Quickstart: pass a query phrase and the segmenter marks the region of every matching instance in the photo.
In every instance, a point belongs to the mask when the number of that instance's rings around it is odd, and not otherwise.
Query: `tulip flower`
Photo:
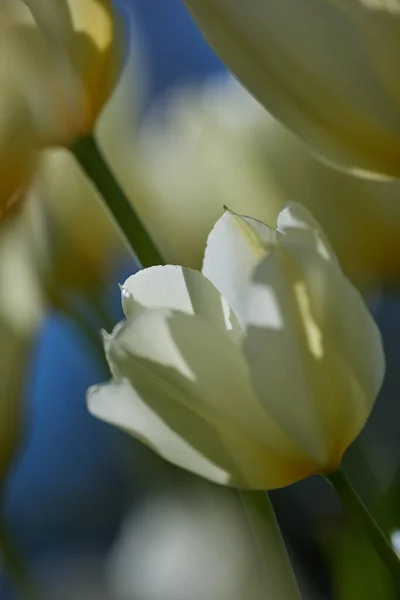
[[[115,40],[116,27],[114,15],[110,0],[60,0],[50,3],[39,0],[4,0],[0,8],[0,53],[8,59],[1,62],[0,71],[1,92],[0,97],[0,156],[5,175],[2,179],[0,198],[0,209],[4,209],[18,194],[29,179],[38,150],[53,145],[69,145],[77,138],[91,133],[100,112],[109,95],[117,75],[120,56],[119,45]]]
[[[63,147],[43,148],[39,153],[35,147],[22,191],[26,202],[25,207],[14,207],[25,214],[24,218],[28,225],[32,257],[42,280],[49,282],[59,290],[96,291],[106,280],[116,262],[126,254],[115,227],[100,202],[99,195],[69,150]],[[118,173],[124,157],[127,140],[131,138],[136,130],[137,111],[131,109],[137,106],[138,53],[138,45],[131,43],[119,78],[96,123],[96,136],[113,169]],[[23,148],[18,148],[22,141],[13,137],[11,141],[15,143],[16,156],[25,168],[28,164],[23,150],[29,150],[28,139],[23,143]],[[4,176],[0,188],[0,206],[6,180]],[[4,162],[4,168],[10,167],[10,154]],[[11,133],[15,125],[8,122],[8,127]],[[0,94],[0,104],[5,94],[5,89]],[[1,113],[0,109],[0,149],[1,145]],[[14,173],[15,169],[10,168],[6,175]],[[20,114],[16,108],[15,119]],[[27,132],[26,123],[20,123],[24,127]],[[132,177],[130,183],[132,192],[133,181]],[[10,97],[10,107],[14,100]],[[10,143],[6,149],[10,151]]]
[[[18,75],[21,91],[33,114],[39,137],[51,144],[68,144],[76,138],[91,133],[98,115],[109,95],[117,75],[119,63],[119,45],[115,39],[115,19],[110,0],[59,0],[50,4],[42,0],[26,0],[21,6],[21,0],[17,0],[16,8],[12,9],[7,26],[11,37],[20,36],[20,71]]]
[[[87,177],[71,152],[64,147],[44,149],[39,155],[31,181],[25,192],[31,227],[37,265],[42,276],[60,289],[93,290],[106,283],[112,269],[125,256],[126,252],[117,230],[101,203],[98,192]],[[137,105],[136,95],[138,74],[138,46],[131,43],[121,75],[96,124],[96,136],[114,172],[121,174],[121,168],[127,172],[125,151],[128,141],[133,138],[136,131]],[[134,198],[135,181],[130,172],[130,192]]]
[[[312,150],[328,162],[357,174],[366,173],[395,178],[400,177],[400,98],[398,80],[398,57],[400,33],[400,14],[398,1],[368,0],[281,0],[277,2],[270,0],[184,0],[210,43],[227,65],[269,111],[302,138]]]
[[[139,438],[166,459],[217,483],[253,489],[279,488],[314,473],[328,474],[337,470],[346,449],[361,431],[370,413],[384,377],[384,358],[380,334],[361,296],[342,272],[336,257],[320,227],[309,213],[299,205],[290,204],[280,212],[276,230],[255,219],[237,215],[227,210],[217,223],[209,236],[202,273],[176,266],[152,267],[129,278],[122,287],[122,299],[126,320],[104,337],[105,351],[113,377],[111,383],[88,390],[88,405],[91,413]]]

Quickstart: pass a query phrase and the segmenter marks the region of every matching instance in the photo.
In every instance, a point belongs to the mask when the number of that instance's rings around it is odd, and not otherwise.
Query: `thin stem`
[[[244,509],[256,546],[264,574],[264,579],[266,586],[266,598],[272,598],[276,600],[301,600],[301,596],[289,557],[275,515],[271,502],[267,493],[263,491],[238,490]]]
[[[363,528],[368,538],[395,581],[398,587],[400,587],[400,561],[391,544],[354,489],[341,468],[337,471],[325,476],[338,495],[349,512],[354,518]]]
[[[99,192],[107,208],[112,215],[124,237],[128,246],[135,255],[143,267],[147,267],[164,263],[162,257],[135,211],[111,172],[93,136],[89,136],[80,139],[73,144],[71,149],[83,169],[92,181]]]
[[[39,597],[36,586],[30,575],[29,571],[24,562],[20,554],[14,544],[9,533],[6,528],[2,519],[0,519],[0,562],[4,565],[5,569],[15,586],[17,597],[21,600],[38,600]]]

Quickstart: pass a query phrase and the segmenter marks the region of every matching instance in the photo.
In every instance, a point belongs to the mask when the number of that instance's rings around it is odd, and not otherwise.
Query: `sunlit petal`
[[[267,225],[258,220],[236,214],[226,209],[224,214],[217,222],[208,238],[203,264],[202,272],[220,291],[226,298],[240,319],[241,294],[252,270],[265,254],[276,242],[277,232]]]
[[[225,331],[230,331],[233,335],[240,336],[241,329],[233,312],[225,299],[209,280],[199,272],[191,269],[170,265],[165,266],[157,266],[140,271],[127,279],[121,288],[122,305],[126,316],[131,316],[135,310],[141,307],[150,308],[168,308],[181,311],[187,314],[197,314],[219,329]]]
[[[255,271],[252,284],[249,288],[246,336],[244,342],[244,350],[252,376],[253,385],[266,410],[290,437],[322,468],[336,468],[340,462],[343,452],[359,433],[364,425],[382,383],[384,372],[384,361],[380,334],[360,295],[336,266],[308,248],[298,246],[294,248],[280,247],[265,258]],[[263,299],[260,289],[269,294],[274,303],[274,311],[280,314],[279,326],[271,325],[271,308]]]

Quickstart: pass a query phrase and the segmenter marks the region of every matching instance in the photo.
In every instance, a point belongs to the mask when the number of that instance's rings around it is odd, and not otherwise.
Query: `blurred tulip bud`
[[[298,598],[286,583],[293,578],[288,562],[282,560],[281,543],[276,531],[271,530],[270,550],[265,559],[265,579],[259,562],[258,549],[254,543],[239,499],[234,493],[197,481],[191,484],[179,485],[173,489],[156,489],[126,521],[109,562],[108,572],[109,586],[113,596],[118,600],[257,600],[270,597],[276,600],[293,600]]]
[[[182,86],[151,111],[141,132],[138,158],[132,159],[138,164],[136,180],[141,181],[142,192],[132,196],[132,200],[154,237],[159,241],[167,261],[197,268],[201,265],[207,234],[220,213],[223,203],[238,212],[251,214],[266,222],[274,222],[284,203],[291,198],[309,207],[322,225],[338,255],[345,272],[356,284],[365,288],[400,280],[400,236],[400,183],[360,179],[330,168],[314,158],[301,142],[267,113],[233,77],[224,74],[200,86]]]
[[[7,58],[0,61],[0,217],[19,199],[22,187],[28,180],[34,165],[37,150],[33,119],[19,85],[18,75],[20,68],[20,41],[19,36],[11,34],[9,26],[4,20],[1,5],[0,10],[0,55]]]
[[[220,484],[255,489],[282,487],[314,473],[328,473],[337,470],[346,450],[365,425],[382,383],[385,367],[381,336],[361,296],[344,275],[324,234],[312,216],[299,205],[289,204],[280,212],[276,230],[257,220],[227,211],[217,222],[208,239],[202,273],[176,266],[155,267],[144,270],[129,278],[122,288],[122,301],[126,319],[104,338],[105,350],[113,378],[110,384],[92,388],[88,394],[88,409],[96,416],[121,428],[146,443],[160,455],[175,464]]]
[[[118,75],[121,59],[120,30],[117,26],[111,0],[58,0],[49,4],[46,0],[25,0],[21,7],[21,0],[12,0],[16,3],[9,28],[22,37],[25,52],[31,56],[22,56],[19,76],[22,93],[33,115],[39,138],[48,144],[68,144],[76,138],[91,133],[99,113],[107,99]]]
[[[43,317],[44,305],[41,288],[33,266],[28,233],[29,223],[24,214],[14,214],[0,225],[0,343],[1,351],[0,372],[0,482],[5,475],[19,443],[22,418],[21,413],[22,396],[25,388],[30,352],[34,337]]]
[[[117,229],[102,203],[95,188],[83,172],[73,155],[66,148],[54,148],[41,152],[32,182],[27,192],[30,213],[35,235],[35,245],[42,275],[62,288],[86,290],[105,284],[115,263],[126,252]],[[140,50],[137,44],[131,42],[121,75],[98,121],[96,129],[99,143],[113,170],[117,175],[126,162],[125,151],[128,141],[132,144],[137,128],[137,81],[140,77],[140,67],[137,63]],[[133,176],[130,183],[131,193],[134,186]]]
[[[306,141],[312,150],[327,161],[356,174],[370,174],[400,178],[400,87],[398,79],[398,60],[400,33],[400,13],[398,0],[331,0],[325,1],[303,0],[248,0],[184,0],[203,31],[206,38],[228,66],[269,111]]]
[[[110,0],[58,0],[51,2],[40,0],[3,0],[0,7],[0,54],[8,59],[0,62],[0,214],[21,196],[23,187],[27,184],[40,149],[49,145],[68,145],[77,137],[91,133],[98,115],[107,99],[118,75],[121,59],[120,34]]]

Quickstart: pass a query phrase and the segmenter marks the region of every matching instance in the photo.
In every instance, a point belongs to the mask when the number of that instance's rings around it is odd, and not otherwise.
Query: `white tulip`
[[[398,78],[400,39],[400,4],[398,0],[267,0],[184,0],[207,39],[227,65],[270,112],[305,140],[313,150],[326,160],[355,173],[363,172],[398,178],[400,174],[400,86]]]
[[[127,320],[119,324],[110,335],[105,335],[105,351],[114,379],[110,384],[92,388],[88,394],[88,409],[98,417],[120,427],[143,441],[169,461],[218,483],[246,488],[263,489],[281,487],[314,473],[328,473],[338,468],[344,452],[364,426],[380,388],[384,374],[384,359],[380,334],[360,295],[344,275],[323,233],[311,215],[297,204],[290,204],[279,214],[277,230],[259,221],[226,211],[209,236],[202,273],[175,266],[149,268],[129,278],[122,288],[123,305]]]

